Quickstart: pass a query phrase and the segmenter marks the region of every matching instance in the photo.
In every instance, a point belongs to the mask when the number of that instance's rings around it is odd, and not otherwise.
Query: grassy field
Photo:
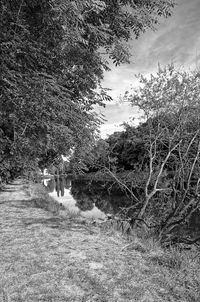
[[[126,301],[151,302],[200,302],[200,254],[196,251],[180,251],[173,249],[164,252],[157,243],[146,235],[139,237],[134,234],[128,239],[104,223],[96,226],[80,217],[69,213],[69,211],[61,209],[58,203],[48,197],[40,186],[24,182],[20,180],[7,187],[4,192],[0,192],[0,240],[1,244],[0,251],[0,301],[19,302],[37,302],[44,301],[53,302],[76,301],[105,302],[109,301],[118,302]]]

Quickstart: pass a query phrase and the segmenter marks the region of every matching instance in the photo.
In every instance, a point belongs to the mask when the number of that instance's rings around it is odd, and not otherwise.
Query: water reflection
[[[64,207],[68,208],[71,212],[79,213],[84,217],[88,218],[101,219],[105,219],[107,214],[117,214],[121,207],[128,207],[131,203],[130,199],[126,195],[124,191],[120,191],[115,188],[109,194],[104,185],[99,182],[94,183],[90,184],[86,181],[80,182],[73,180],[70,178],[60,177],[50,179],[45,179],[43,183],[50,195],[60,203],[62,203]],[[193,214],[191,219],[189,223],[189,232],[195,232],[195,235],[198,231],[198,237],[200,227],[199,218],[200,212],[198,211]]]
[[[55,181],[52,177],[52,179],[44,179],[43,182],[44,186],[45,186],[48,193],[50,193],[54,191],[55,187]]]
[[[61,203],[67,208],[75,213],[80,212],[82,216],[87,217],[92,217],[96,219],[104,219],[106,216],[106,214],[116,214],[119,210],[119,206],[130,204],[130,201],[124,193],[125,192],[113,192],[110,195],[101,184],[97,183],[91,186],[87,183],[82,183],[71,180],[73,179],[62,177],[57,177],[47,180],[44,184],[50,195]]]
[[[48,179],[43,180],[43,183],[46,188],[46,189],[48,193],[52,193],[52,192],[56,191],[57,195],[57,197],[61,196],[62,198],[65,194],[65,188],[68,189],[72,188],[71,187],[71,179],[66,178],[62,177],[58,177],[54,178]]]
[[[80,190],[75,186],[73,186],[73,194],[72,191],[72,180],[69,178],[60,177],[60,178],[56,177],[54,180],[54,178],[50,179],[46,179],[43,183],[46,188],[46,189],[50,196],[51,196],[55,199],[60,203],[61,203],[72,212],[76,213],[80,212],[81,215],[88,218],[103,219],[105,218],[106,214],[96,207],[94,200],[92,198],[88,198],[87,194],[86,194]]]

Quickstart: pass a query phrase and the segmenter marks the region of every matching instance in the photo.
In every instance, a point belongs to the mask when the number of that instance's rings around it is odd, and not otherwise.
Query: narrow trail
[[[0,193],[0,204],[3,204],[1,203],[11,201],[18,200],[26,200],[30,199],[30,196],[28,196],[24,189],[24,186],[26,182],[23,180],[19,179],[14,181],[12,182],[14,183],[6,185],[2,191]]]
[[[98,227],[88,227],[83,223],[60,214],[56,215],[33,205],[31,198],[25,189],[23,180],[17,180],[11,185],[7,185],[0,195],[0,301],[18,302],[16,301],[33,302],[44,301],[48,302],[81,301],[102,302],[111,301],[115,302],[130,301],[148,302],[163,301],[163,286],[149,282],[150,275],[153,281],[153,272],[145,256],[145,251],[134,250],[130,251],[124,248],[128,242],[119,235],[115,234],[102,232]]]

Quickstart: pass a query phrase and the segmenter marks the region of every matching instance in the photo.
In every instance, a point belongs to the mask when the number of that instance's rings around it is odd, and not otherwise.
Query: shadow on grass
[[[21,200],[13,206],[20,208],[39,208],[52,213],[57,214],[58,214],[61,208],[60,204],[58,202],[47,196],[46,198],[35,198],[28,200]]]
[[[15,192],[19,190],[15,188],[9,188],[5,187],[0,189],[0,194],[6,192]]]
[[[91,229],[84,225],[86,224],[79,222],[75,223],[73,220],[61,217],[57,216],[59,217],[39,218],[28,218],[22,219],[23,224],[27,227],[35,225],[41,225],[54,229],[62,230],[66,230],[76,232],[83,232],[87,231],[87,233],[93,233]]]
[[[61,217],[53,217],[47,218],[43,217],[45,218],[31,218],[23,219],[23,222],[25,226],[28,226],[36,224],[42,224],[48,226],[52,228],[62,228],[62,229],[66,227],[71,225],[70,221],[65,221],[67,220]]]
[[[51,228],[64,230],[65,229],[69,229],[67,230],[73,229],[73,231],[87,230],[90,232],[92,231],[85,226],[86,223],[85,220],[81,220],[80,217],[72,217],[68,216],[67,211],[65,216],[59,216],[60,207],[62,210],[62,206],[57,202],[51,198],[48,198],[48,200],[41,198],[33,198],[35,199],[27,200],[19,200],[11,201],[10,205],[8,206],[13,207],[19,209],[25,209],[29,208],[42,209],[44,210],[43,215],[41,212],[39,213],[40,217],[28,217],[29,218],[23,217],[22,220],[23,224],[27,227],[33,225],[44,225]],[[47,216],[47,212],[52,215],[51,217]]]
[[[9,202],[12,202],[14,200],[3,200],[5,201],[1,201],[0,204],[1,205],[5,204]]]

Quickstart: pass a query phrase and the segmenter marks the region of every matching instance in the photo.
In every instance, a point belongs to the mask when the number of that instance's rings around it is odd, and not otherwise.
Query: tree
[[[199,209],[200,203],[199,186],[200,180],[199,176],[200,170],[199,162],[200,148],[200,108],[199,104],[200,86],[200,78],[198,72],[189,73],[181,71],[177,71],[172,64],[164,68],[159,67],[158,73],[152,76],[148,79],[140,75],[140,82],[142,86],[135,90],[128,98],[134,106],[136,105],[142,110],[147,121],[148,131],[148,137],[145,138],[145,147],[148,152],[148,159],[147,172],[144,185],[144,194],[140,209],[137,214],[137,218],[142,219],[148,216],[149,211],[157,212],[157,223],[159,234],[163,241],[173,243],[184,241],[186,240],[174,235],[174,231],[179,231],[184,229],[192,214]]]
[[[174,5],[172,1],[165,0],[152,2],[146,1],[114,1],[107,0],[103,1],[93,0],[82,1],[46,0],[0,0],[0,50],[1,54],[0,101],[1,156],[0,161],[6,170],[10,167],[12,162],[18,162],[18,170],[23,170],[29,161],[37,163],[50,152],[57,155],[66,154],[71,147],[78,150],[92,140],[101,121],[92,111],[94,103],[102,105],[104,101],[110,98],[100,84],[103,77],[103,71],[108,69],[108,63],[102,55],[103,51],[111,57],[114,63],[119,64],[129,61],[129,53],[123,41],[128,41],[133,31],[136,37],[147,28],[152,27],[157,23],[157,16],[169,16]],[[100,92],[96,93],[99,86]]]
[[[188,233],[188,224],[191,228],[192,220],[200,213],[200,180],[199,176],[200,172],[199,158],[200,152],[200,77],[198,71],[188,72],[177,70],[172,64],[164,68],[159,67],[157,74],[146,78],[141,75],[139,77],[141,84],[139,88],[134,89],[132,93],[126,94],[126,99],[143,112],[143,122],[136,127],[125,124],[125,131],[112,134],[107,140],[97,143],[91,152],[94,154],[93,169],[104,171],[108,174],[122,187],[128,192],[134,202],[132,206],[123,209],[128,218],[132,217],[132,223],[142,221],[154,229],[159,234],[161,241],[167,245],[179,242],[188,243],[195,243],[200,240],[199,236],[196,237],[194,233],[190,232],[190,237],[181,235]],[[126,173],[118,173],[122,171]]]

